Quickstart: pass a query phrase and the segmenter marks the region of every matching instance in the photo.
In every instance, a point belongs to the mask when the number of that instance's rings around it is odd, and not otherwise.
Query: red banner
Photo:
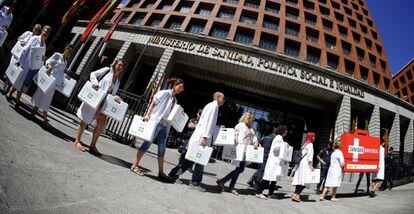
[[[380,137],[375,137],[369,136],[368,131],[362,130],[356,130],[354,134],[348,133],[344,134],[340,137],[342,144],[342,150],[344,157],[345,163],[344,168],[344,172],[374,172],[378,171],[379,158],[380,146]]]

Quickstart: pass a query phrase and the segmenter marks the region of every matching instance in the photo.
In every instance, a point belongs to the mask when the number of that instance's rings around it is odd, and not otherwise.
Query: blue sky
[[[405,65],[412,59],[414,58],[414,0],[366,0],[370,11],[379,29],[379,34],[382,39],[390,66],[390,69],[393,74],[397,73]],[[126,0],[121,1],[126,3]]]
[[[391,71],[394,75],[407,64],[410,60],[414,58],[414,0],[366,0],[370,11],[379,30],[379,33],[385,47],[385,49],[390,66]]]

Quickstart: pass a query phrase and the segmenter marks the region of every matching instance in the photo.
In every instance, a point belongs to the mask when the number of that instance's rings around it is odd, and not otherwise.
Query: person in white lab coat
[[[227,181],[231,181],[230,182],[229,186],[231,194],[232,192],[235,196],[240,194],[234,188],[240,174],[244,171],[246,163],[245,156],[247,145],[254,145],[255,150],[259,147],[259,143],[254,131],[252,127],[255,119],[254,114],[250,112],[245,112],[239,120],[239,123],[236,125],[235,130],[236,147],[243,146],[243,161],[237,161],[239,165],[232,171],[222,178],[217,180],[216,182],[220,190],[224,192],[224,185]]]
[[[169,177],[164,174],[163,165],[164,167],[164,158],[166,147],[166,143],[168,138],[169,132],[171,126],[167,119],[177,101],[176,100],[176,95],[184,91],[184,82],[182,79],[172,78],[167,81],[167,84],[172,84],[172,88],[158,91],[154,96],[145,116],[143,121],[155,120],[158,124],[154,133],[154,141],[156,140],[158,143],[158,177],[162,180],[169,181]],[[138,168],[140,161],[143,156],[153,142],[145,141],[140,147],[137,152],[134,160],[130,170],[135,173],[142,176],[145,175]]]
[[[373,197],[378,196],[375,193],[376,190],[380,187],[385,175],[385,144],[384,142],[380,145],[379,158],[379,168],[378,172],[374,172],[372,178],[372,188],[368,195],[371,197]]]
[[[77,129],[77,133],[76,138],[74,142],[74,147],[83,152],[87,150],[81,143],[81,137],[87,125],[92,123],[95,118],[97,122],[97,124],[94,129],[91,143],[89,147],[89,152],[93,154],[98,156],[102,154],[97,150],[96,145],[98,139],[102,131],[105,126],[107,117],[101,113],[101,107],[103,103],[96,110],[86,104],[82,102],[81,106],[78,108],[76,116],[81,120]],[[110,68],[106,67],[100,69],[90,73],[90,80],[95,90],[101,90],[105,92],[114,96],[116,102],[121,103],[122,99],[116,95],[119,88],[121,75],[124,71],[125,64],[122,59],[115,59]]]
[[[43,27],[39,24],[35,24],[32,31],[27,31],[22,34],[18,38],[16,44],[19,43],[23,47],[26,45],[32,36],[40,35],[42,28]],[[4,85],[4,94],[8,94],[10,90],[12,87],[11,83],[9,82],[6,74],[5,73],[4,78],[6,83]],[[19,58],[18,58],[12,54],[11,55],[10,64],[14,64],[18,62]]]
[[[7,31],[10,26],[13,19],[13,14],[12,14],[14,11],[16,3],[14,2],[9,6],[11,7],[4,6],[0,11],[0,30],[2,30]]]
[[[215,126],[216,126],[218,114],[218,108],[223,105],[225,101],[225,97],[223,93],[219,92],[215,92],[213,96],[214,101],[209,103],[203,108],[202,112],[195,129],[190,138],[187,147],[188,148],[190,144],[198,143],[202,146],[212,146],[208,144],[212,137]],[[191,167],[191,161],[184,158],[181,163],[171,170],[169,174],[170,179],[179,184],[183,183],[179,179],[180,174],[181,175]],[[201,192],[205,192],[204,188],[200,187],[200,183],[202,182],[202,178],[204,169],[204,166],[199,164],[195,164],[194,170],[192,175],[192,179],[190,185],[191,189],[197,190]]]
[[[340,140],[338,140],[333,144],[334,150],[332,154],[331,153],[330,167],[329,167],[325,185],[325,187],[322,194],[320,198],[321,201],[325,200],[325,197],[329,189],[329,186],[333,188],[331,201],[337,202],[338,200],[336,197],[337,189],[340,185],[342,180],[342,169],[344,165],[344,158],[343,154],[341,150],[342,144]]]
[[[45,42],[49,35],[51,31],[51,27],[47,26],[44,26],[41,35],[37,36],[32,36],[27,43],[23,48],[23,52],[17,64],[18,65],[23,69],[23,76],[17,80],[16,81],[13,86],[9,93],[8,97],[9,99],[16,90],[17,92],[15,107],[19,107],[20,105],[20,99],[22,94],[27,88],[27,82],[30,83],[34,76],[37,72],[37,70],[30,70],[30,66],[29,64],[31,52],[31,48],[36,47],[44,47],[46,50],[46,46]]]
[[[287,126],[283,125],[281,125],[276,128],[275,133],[276,135],[272,142],[271,146],[266,163],[265,164],[264,175],[258,186],[256,190],[256,197],[262,199],[267,199],[267,197],[266,196],[262,194],[265,188],[269,187],[269,192],[268,196],[271,197],[273,194],[275,189],[277,176],[275,175],[277,174],[271,175],[270,173],[274,167],[276,167],[279,162],[280,161],[284,161],[279,158],[279,154],[281,146],[286,143],[283,138],[284,137],[288,134]]]
[[[67,65],[67,61],[71,56],[73,52],[73,46],[67,45],[63,53],[54,53],[46,62],[47,74],[53,76],[56,80],[55,85],[60,85],[67,77],[65,73]],[[55,88],[53,85],[50,90],[45,93],[38,87],[32,98],[32,103],[34,106],[32,110],[32,115],[35,119],[35,115],[38,109],[43,110],[43,116],[44,124],[47,125],[48,123],[47,114],[55,92]]]
[[[309,132],[306,136],[304,143],[304,144],[301,149],[302,154],[302,158],[297,169],[293,178],[292,185],[296,186],[294,194],[291,197],[292,201],[299,202],[300,202],[300,196],[301,192],[305,189],[306,174],[307,176],[308,169],[313,170],[313,156],[314,154],[313,143],[315,139],[315,133]]]

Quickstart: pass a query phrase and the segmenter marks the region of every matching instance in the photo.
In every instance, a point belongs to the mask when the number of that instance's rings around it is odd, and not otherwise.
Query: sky
[[[410,60],[414,58],[414,0],[366,0],[369,9],[379,30],[379,36],[381,37],[387,56],[391,72],[394,74],[401,70]]]
[[[389,63],[391,72],[394,74],[401,70],[410,60],[414,58],[414,0],[366,0],[370,11],[379,30],[379,34],[383,42]],[[122,2],[126,2],[126,0],[122,0]]]

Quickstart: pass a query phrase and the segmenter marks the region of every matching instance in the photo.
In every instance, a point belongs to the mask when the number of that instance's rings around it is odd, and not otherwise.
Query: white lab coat
[[[300,162],[299,166],[296,172],[295,173],[292,183],[292,185],[298,185],[305,186],[306,176],[307,169],[309,168],[309,163],[313,162],[313,158],[314,152],[313,147],[313,143],[307,143],[302,149],[302,155],[304,155],[304,156]]]
[[[238,141],[237,147],[243,147],[243,159],[244,161],[246,157],[246,153],[247,145],[252,145],[256,142],[258,141],[254,131],[253,129],[248,127],[244,122],[239,122],[235,127],[235,135],[237,135],[237,143]],[[232,163],[234,165],[239,166],[240,162],[241,161],[233,160]]]
[[[15,83],[14,86],[18,91],[21,91],[24,81],[29,69],[29,65],[31,48],[34,47],[44,47],[46,50],[46,46],[45,44],[41,44],[41,36],[39,35],[35,36],[33,36],[29,39],[27,43],[23,48],[23,52],[19,60],[18,61],[21,65],[22,70],[23,68],[23,78],[18,79]]]
[[[281,135],[276,135],[272,142],[265,168],[264,173],[263,179],[266,180],[271,181],[275,181],[277,180],[277,176],[276,175],[272,175],[269,173],[273,170],[271,169],[275,167],[282,161],[279,157],[279,154],[281,146],[286,143]]]
[[[168,131],[171,125],[167,122],[167,119],[172,109],[176,103],[176,99],[174,95],[173,97],[172,90],[168,89],[165,90],[161,90],[157,92],[154,96],[152,100],[152,103],[154,106],[150,114],[150,118],[151,120],[155,120],[156,122],[160,122],[167,127]]]
[[[8,15],[9,7],[4,6],[0,11],[0,30],[3,29],[7,29],[9,28],[11,23],[13,19],[13,17],[12,13],[9,13]]]
[[[378,172],[374,172],[373,175],[372,180],[384,180],[385,172],[385,159],[384,161],[385,155],[385,150],[383,146],[381,144],[380,148],[379,170]]]
[[[213,101],[206,105],[203,109],[202,113],[194,131],[191,137],[190,136],[189,144],[199,144],[202,137],[205,137],[209,147],[210,145],[211,147],[210,140],[211,138],[217,122],[218,112],[218,105],[217,101]],[[187,145],[187,149],[188,147],[190,145]]]
[[[34,34],[30,31],[27,31],[22,34],[22,35],[18,37],[16,44],[19,43],[23,46],[28,43],[28,42],[33,35]],[[17,58],[12,54],[11,53],[12,58],[11,56],[10,63],[8,64],[13,64],[17,63],[19,59]]]
[[[67,62],[63,57],[63,55],[59,53],[55,53],[46,61],[46,65],[52,66],[51,67],[51,74],[56,80],[55,84],[60,84],[64,81]],[[46,93],[44,93],[40,90],[39,86],[37,89],[35,93],[32,98],[32,104],[40,109],[44,111],[48,111],[55,92],[55,88],[53,85],[51,89]]]
[[[119,78],[114,85],[111,92],[109,90],[111,86],[114,73],[115,72],[111,69],[113,68],[104,67],[94,72],[91,72],[90,76],[90,80],[93,85],[98,85],[101,91],[102,90],[107,92],[105,93],[111,94],[115,96],[118,90],[120,82]],[[96,110],[86,104],[82,102],[81,106],[78,108],[77,115],[80,119],[88,124],[92,123],[95,114],[98,109],[99,112],[100,110],[99,108]],[[100,82],[97,78],[101,78]]]
[[[342,151],[339,149],[335,149],[330,158],[330,167],[329,167],[325,186],[328,187],[339,187],[341,183],[342,179],[342,168],[344,165],[344,157]]]

